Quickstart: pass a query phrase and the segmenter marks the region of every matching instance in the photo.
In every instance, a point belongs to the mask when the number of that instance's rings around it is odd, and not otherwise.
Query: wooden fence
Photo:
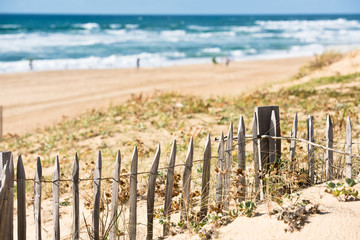
[[[42,239],[41,230],[41,196],[43,183],[52,183],[53,191],[53,228],[55,240],[60,240],[59,203],[59,181],[72,181],[72,195],[73,221],[71,233],[72,239],[80,239],[80,228],[79,181],[93,180],[94,186],[92,221],[90,234],[92,239],[100,239],[99,227],[101,180],[112,179],[111,218],[109,236],[111,240],[118,239],[116,231],[119,205],[118,198],[120,177],[130,177],[129,217],[128,221],[129,231],[129,239],[136,239],[137,221],[137,179],[139,174],[148,174],[147,209],[147,239],[153,239],[155,193],[156,181],[159,170],[167,170],[164,204],[164,210],[165,218],[170,220],[175,167],[183,167],[181,203],[180,216],[185,223],[188,219],[190,198],[192,166],[196,162],[202,162],[202,178],[199,216],[203,217],[207,216],[210,202],[209,194],[210,190],[211,162],[212,154],[210,133],[206,139],[203,158],[199,160],[194,160],[194,150],[193,139],[191,138],[187,151],[185,164],[176,164],[177,144],[175,140],[172,145],[168,166],[164,168],[159,168],[161,148],[159,144],[149,172],[138,172],[138,151],[136,146],[132,155],[130,172],[121,174],[121,154],[118,150],[112,178],[102,178],[102,159],[100,150],[97,159],[93,179],[81,179],[79,175],[79,160],[77,154],[75,154],[71,179],[60,179],[59,157],[56,157],[52,181],[45,181],[42,177],[42,168],[40,158],[37,159],[36,171],[34,179],[26,179],[24,167],[21,154],[18,158],[15,179],[13,156],[11,152],[0,152],[0,239],[13,240],[13,229],[14,182],[16,181],[18,239],[26,240],[26,208],[25,181],[34,181],[34,215],[36,231],[34,239]],[[311,115],[307,121],[307,139],[297,138],[298,116],[295,115],[290,137],[281,137],[280,127],[279,108],[275,106],[257,107],[254,114],[251,136],[245,134],[245,126],[243,116],[240,119],[237,136],[233,136],[233,127],[231,123],[227,136],[222,135],[218,140],[216,175],[216,186],[215,202],[223,207],[225,213],[229,208],[230,198],[229,194],[231,173],[236,174],[238,191],[238,201],[245,200],[248,189],[246,185],[247,180],[244,173],[249,166],[246,166],[246,139],[250,140],[253,146],[254,174],[253,182],[255,199],[264,200],[264,175],[271,165],[281,158],[281,141],[290,141],[290,148],[288,166],[289,171],[295,171],[296,159],[296,142],[304,142],[308,147],[308,180],[310,185],[315,184],[315,148],[322,149],[326,152],[325,156],[326,168],[325,173],[327,181],[334,178],[333,152],[345,155],[345,174],[347,178],[353,178],[356,173],[352,166],[352,160],[360,158],[360,156],[352,153],[352,146],[351,123],[348,117],[346,127],[345,151],[332,149],[333,145],[333,128],[330,116],[327,117],[326,130],[326,146],[321,145],[314,142],[314,129]],[[233,152],[237,150],[237,171],[232,170]],[[162,233],[163,237],[169,234],[169,224],[164,224]],[[233,147],[235,141],[237,148]]]

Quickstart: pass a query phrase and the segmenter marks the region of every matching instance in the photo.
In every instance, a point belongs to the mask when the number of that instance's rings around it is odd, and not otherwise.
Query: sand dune
[[[272,60],[262,60],[231,63],[229,67],[221,65],[215,66],[207,64],[148,69],[139,69],[76,70],[68,71],[37,72],[0,75],[0,84],[2,91],[0,98],[0,103],[4,108],[4,133],[15,133],[20,134],[36,128],[48,126],[61,119],[63,115],[70,116],[78,115],[88,109],[106,107],[111,102],[116,103],[124,101],[132,94],[150,93],[155,90],[170,91],[175,91],[187,94],[194,94],[204,96],[231,94],[238,94],[264,87],[269,83],[286,79],[295,74],[302,65],[308,61],[310,57],[295,58]]]

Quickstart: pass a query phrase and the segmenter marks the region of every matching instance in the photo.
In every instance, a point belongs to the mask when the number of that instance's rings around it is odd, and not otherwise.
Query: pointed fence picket
[[[240,118],[237,134],[237,139],[233,139],[233,127],[231,123],[226,139],[222,133],[219,141],[216,174],[216,180],[215,201],[226,213],[232,200],[229,189],[231,176],[231,168],[233,145],[234,140],[237,140],[238,149],[237,153],[238,169],[235,176],[238,180],[236,201],[244,201],[248,194],[250,199],[264,199],[264,177],[269,166],[275,167],[274,163],[278,160],[281,155],[278,151],[278,141],[287,140],[290,144],[290,155],[288,167],[290,171],[297,171],[295,153],[296,142],[300,141],[308,145],[308,179],[310,184],[317,183],[323,179],[315,179],[315,159],[314,148],[317,147],[326,151],[325,156],[326,168],[325,172],[318,172],[323,169],[316,169],[316,174],[326,175],[326,182],[335,178],[333,171],[334,166],[333,153],[346,155],[344,167],[347,178],[354,178],[357,165],[352,165],[354,161],[360,159],[360,156],[352,153],[352,128],[350,118],[347,119],[346,127],[345,152],[333,149],[333,126],[330,115],[327,116],[326,127],[326,147],[314,142],[314,127],[312,118],[308,115],[307,124],[307,140],[297,138],[298,115],[295,115],[290,137],[281,137],[277,109],[274,105],[267,108],[263,107],[254,112],[252,135],[245,135],[244,117]],[[181,219],[188,225],[189,212],[192,207],[191,190],[191,177],[193,162],[202,161],[201,194],[199,215],[201,219],[207,216],[210,203],[211,159],[216,157],[211,156],[211,141],[209,133],[206,139],[202,160],[194,160],[194,147],[193,138],[190,140],[184,164],[175,165],[177,148],[175,140],[173,143],[168,166],[160,169],[167,169],[164,203],[164,216],[166,220],[163,226],[163,236],[169,235],[172,195],[174,180],[175,167],[184,165],[180,215]],[[129,216],[129,239],[136,239],[137,213],[137,174],[149,174],[147,194],[147,227],[146,240],[154,239],[154,214],[156,181],[159,167],[161,150],[159,144],[149,172],[138,173],[138,152],[135,146],[131,161],[130,181]],[[109,232],[103,232],[101,237],[99,228],[100,220],[102,156],[100,150],[94,170],[94,197],[91,232],[91,239],[97,239],[109,237],[110,240],[118,239],[118,218],[119,192],[121,161],[120,151],[117,152],[114,168],[113,177],[104,179],[112,180],[112,191],[110,213]],[[13,210],[14,192],[14,165],[11,152],[0,152],[0,239],[13,240]],[[60,164],[58,156],[56,156],[52,181],[42,180],[42,168],[40,158],[37,159],[34,181],[34,201],[35,239],[42,239],[41,205],[42,183],[52,183],[53,189],[53,240],[60,240],[59,196],[60,192]],[[22,240],[26,239],[26,182],[25,171],[21,155],[18,155],[16,178],[17,198],[17,237]],[[72,182],[73,206],[73,226],[71,236],[74,240],[80,239],[80,229],[79,182],[86,179],[79,179],[79,155],[75,154],[72,173],[72,178],[63,180]],[[246,169],[245,138],[251,138],[253,145],[254,171],[253,178],[248,181],[253,188],[247,193],[245,174]],[[258,113],[262,114],[263,122],[259,122]],[[262,143],[266,143],[268,149],[260,145]],[[266,135],[260,132],[266,130]],[[266,115],[271,119],[265,119]]]

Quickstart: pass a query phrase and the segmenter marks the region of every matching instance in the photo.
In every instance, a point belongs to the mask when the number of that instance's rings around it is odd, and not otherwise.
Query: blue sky
[[[79,13],[84,14],[88,13],[103,14],[252,14],[256,13],[265,14],[277,14],[300,13],[310,14],[313,13],[360,13],[360,0],[248,0],[244,1],[238,0],[0,0],[0,13]]]

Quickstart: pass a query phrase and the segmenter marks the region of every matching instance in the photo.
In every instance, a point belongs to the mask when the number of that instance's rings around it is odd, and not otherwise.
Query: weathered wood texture
[[[210,134],[208,134],[205,145],[204,153],[204,157],[202,173],[202,186],[201,195],[200,212],[200,216],[203,217],[207,216],[208,210],[209,199],[210,183],[210,179],[211,159],[211,143]]]
[[[93,198],[94,204],[93,202],[92,222],[92,229],[93,239],[95,240],[99,240],[100,238],[100,218],[99,220],[100,214],[100,210],[101,184],[101,180],[102,160],[101,151],[99,151],[97,160],[94,171],[94,194]]]
[[[72,183],[73,207],[73,214],[72,235],[72,239],[75,240],[79,240],[80,238],[80,232],[79,209],[80,209],[79,202],[79,162],[77,153],[75,153],[74,162],[73,161],[72,179]]]
[[[21,155],[18,156],[17,169],[16,177],[17,179],[17,216],[18,230],[17,228],[18,236],[18,240],[26,240],[26,188],[25,181],[26,177],[25,175],[25,171]]]
[[[291,140],[290,143],[290,151],[289,166],[289,170],[292,171],[295,169],[295,160],[296,146],[296,142],[295,140]],[[293,124],[291,132],[291,138],[297,138],[298,121],[298,117],[297,112],[294,117]]]
[[[12,158],[12,152],[0,152],[0,176],[1,181],[0,188],[1,186],[0,193],[0,239],[8,240],[13,238],[13,231],[12,233],[13,227],[12,215],[13,203],[13,194],[14,172],[14,168]]]
[[[224,191],[223,202],[224,210],[227,211],[229,210],[229,206],[230,198],[229,194],[230,192],[230,183],[231,169],[232,155],[233,145],[232,147],[233,141],[233,125],[231,122],[230,125],[227,137],[225,154],[225,158],[224,177]]]
[[[38,156],[37,160],[37,164],[35,173],[34,184],[34,214],[36,233],[35,238],[36,240],[40,240],[42,239],[41,230],[41,198],[42,192],[41,194],[42,188],[42,170],[40,158]]]
[[[325,155],[326,161],[326,181],[329,181],[333,179],[334,178],[333,173],[333,152],[329,150],[326,150],[326,157]],[[327,115],[326,132],[326,147],[331,148],[333,148],[333,126],[332,121],[330,115]]]
[[[259,176],[261,168],[262,168],[261,163],[261,158],[259,153],[259,149],[260,139],[258,139],[258,132],[257,125],[258,127],[257,118],[257,114],[255,110],[253,120],[252,134],[253,140],[253,147],[254,167],[254,172],[255,170],[254,176],[255,180],[254,178],[255,185],[254,183],[255,190],[254,188],[255,194],[255,198],[258,199],[262,199],[263,197],[262,184],[263,186],[262,181]]]
[[[346,129],[346,139],[345,148],[345,152],[351,154],[352,152],[352,127],[350,118],[348,116],[347,120]],[[352,178],[352,160],[351,156],[347,155],[345,157],[346,170],[345,171],[346,178]]]
[[[130,184],[130,196],[129,200],[130,204],[129,223],[129,230],[130,240],[134,240],[136,239],[137,219],[137,179],[138,159],[138,151],[136,146],[134,150],[131,163]]]
[[[238,159],[239,177],[239,181],[240,187],[239,185],[238,190],[239,200],[240,202],[245,200],[246,192],[246,179],[245,175],[246,167],[246,153],[245,130],[245,126],[243,116],[240,117],[240,118],[238,130],[237,134],[238,154]]]
[[[275,112],[276,124],[275,131],[277,135],[277,136],[281,136],[280,126],[279,107],[277,106],[263,106],[261,107],[257,107],[256,106],[255,111],[257,115],[257,135],[268,135],[270,131],[270,128],[271,116],[273,110]],[[267,138],[262,138],[264,139],[260,139],[259,146],[259,153],[261,160],[261,166],[265,171],[265,166],[267,166],[269,162],[269,139]],[[281,140],[279,139],[275,140],[276,150],[276,154],[275,158],[280,159],[281,155]]]
[[[224,136],[222,132],[219,142],[218,151],[217,171],[216,184],[216,203],[219,204],[223,204],[223,181],[224,161]]]
[[[3,132],[3,108],[4,107],[0,106],[0,141],[2,140]]]
[[[60,231],[59,212],[59,192],[60,176],[60,172],[59,159],[57,155],[56,157],[54,166],[53,181],[53,219],[54,231],[54,235],[53,239],[56,240],[60,240]]]
[[[160,157],[161,150],[160,148],[160,144],[159,144],[157,149],[153,163],[150,169],[149,176],[148,184],[147,203],[147,240],[152,240],[153,238],[153,230],[154,214],[154,210],[155,194],[156,180],[158,169]]]
[[[308,172],[309,182],[311,185],[314,184],[315,162],[314,146],[309,144],[308,145]],[[307,137],[309,141],[314,142],[314,129],[312,119],[312,118],[309,114],[307,121]]]
[[[171,205],[172,197],[172,193],[174,178],[174,170],[176,158],[176,153],[177,149],[176,140],[174,140],[172,147],[169,161],[168,165],[167,174],[166,185],[165,192],[164,211],[165,217],[168,221],[169,222],[170,221]],[[163,236],[167,236],[169,233],[169,225],[164,223],[163,228]]]
[[[269,162],[268,162],[270,169],[272,166],[272,164],[274,164],[276,160],[276,140],[270,138],[269,141]],[[271,116],[269,130],[269,135],[272,136],[277,136],[276,129],[276,122],[275,111],[272,111]]]
[[[183,188],[181,202],[182,209],[181,214],[181,219],[188,221],[188,214],[190,206],[190,195],[191,179],[191,175],[193,163],[193,151],[194,153],[193,144],[193,138],[191,137],[187,153],[186,158],[183,175]]]
[[[121,154],[119,150],[117,153],[113,175],[112,189],[111,204],[111,220],[110,225],[111,223],[110,234],[110,240],[116,240],[117,238],[117,227],[118,211],[118,202],[119,196],[118,198],[119,188],[120,177],[121,161]]]

